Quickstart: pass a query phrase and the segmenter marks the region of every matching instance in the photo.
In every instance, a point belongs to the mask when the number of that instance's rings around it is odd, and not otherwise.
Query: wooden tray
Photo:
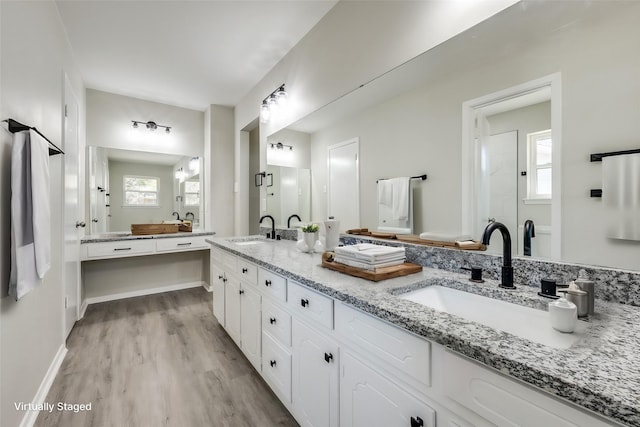
[[[179,229],[179,224],[131,224],[131,235],[141,235],[162,234],[166,234],[177,233]]]
[[[422,271],[422,266],[415,264],[406,262],[400,265],[380,268],[375,271],[371,271],[349,266],[335,262],[323,259],[322,266],[326,268],[353,276],[362,278],[376,282],[392,278],[408,275]]]

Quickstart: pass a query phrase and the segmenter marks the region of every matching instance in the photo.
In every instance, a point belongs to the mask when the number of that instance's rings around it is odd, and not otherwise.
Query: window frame
[[[550,128],[542,131],[532,132],[527,134],[527,197],[524,202],[530,201],[536,201],[540,202],[545,201],[551,201],[553,190],[549,193],[537,193],[537,184],[538,170],[545,169],[553,170],[553,157],[550,162],[540,165],[537,162],[537,141],[541,139],[550,139],[553,148],[552,132]]]
[[[192,207],[200,206],[200,192],[201,194],[200,188],[201,184],[199,180],[197,181],[193,181],[185,180],[184,183],[184,206],[187,207],[187,206]],[[196,182],[198,185],[198,191],[196,192],[187,192],[186,190],[187,182]],[[187,195],[189,194],[193,194],[197,195],[198,200],[198,204],[188,204],[187,201]]]
[[[122,197],[122,207],[145,208],[156,208],[160,207],[159,203],[160,187],[160,178],[153,176],[129,175],[123,175],[123,182],[122,186],[123,190]],[[132,190],[134,191],[140,193],[156,193],[156,204],[133,204],[127,203],[127,199],[126,196],[127,192],[133,192],[131,190],[127,190],[126,185],[127,178],[142,179],[151,179],[156,181],[156,191],[146,191]]]

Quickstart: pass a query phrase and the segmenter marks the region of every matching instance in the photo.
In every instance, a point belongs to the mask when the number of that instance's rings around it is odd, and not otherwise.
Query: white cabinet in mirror
[[[87,150],[88,165],[87,172],[87,195],[89,216],[91,220],[90,235],[130,231],[131,224],[158,223],[179,219],[191,220],[194,229],[204,229],[204,196],[201,170],[203,161],[199,156],[167,154],[89,146]]]

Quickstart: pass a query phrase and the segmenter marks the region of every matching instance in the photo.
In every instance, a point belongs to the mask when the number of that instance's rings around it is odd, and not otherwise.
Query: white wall
[[[188,156],[202,156],[204,152],[204,115],[202,111],[192,110],[91,89],[86,89],[87,111],[87,145],[151,152],[178,154]],[[151,133],[142,125],[137,129],[133,129],[131,120],[142,121],[153,121],[160,125],[171,126],[171,133],[167,134],[162,127]]]
[[[60,155],[50,158],[50,175],[52,236],[52,267],[47,274],[42,285],[17,302],[7,296],[10,264],[10,164],[12,135],[4,129],[0,133],[0,198],[3,202],[0,208],[0,284],[2,288],[0,299],[0,426],[18,426],[26,413],[15,410],[14,402],[32,402],[41,383],[56,354],[64,345],[63,300],[63,237],[62,233],[64,185],[63,178],[65,157]],[[63,145],[63,90],[64,72],[68,74],[79,103],[80,123],[80,145],[84,144],[85,101],[83,84],[75,64],[54,2],[0,2],[0,51],[1,55],[0,88],[0,119],[13,118],[25,124],[35,126],[58,146]]]
[[[211,182],[210,191],[206,190],[207,198],[211,199],[209,204],[210,218],[207,229],[215,231],[218,236],[228,236],[233,235],[234,225],[234,164],[232,160],[234,156],[233,120],[234,116],[233,108],[216,105],[211,105],[207,112],[209,125],[211,157],[210,161],[211,175]]]
[[[269,135],[339,97],[483,20],[515,2],[515,0],[487,0],[489,1],[413,2],[381,1],[371,2],[338,2],[308,34],[248,93],[235,108],[235,139],[236,149],[235,182],[241,182],[241,147],[240,130],[257,117],[262,99],[282,83],[286,83],[290,97],[287,116],[261,128],[262,142]],[[248,183],[244,182],[235,198],[235,212],[246,212],[248,208]],[[235,234],[246,234],[248,230],[248,218],[242,217],[236,222]]]
[[[590,153],[638,148],[637,113],[640,109],[640,56],[628,54],[635,49],[640,32],[637,21],[640,16],[640,3],[635,2],[590,4],[598,11],[576,22],[564,31],[559,30],[539,40],[481,52],[479,60],[465,64],[454,72],[438,75],[422,87],[356,114],[312,135],[313,218],[326,216],[326,195],[320,190],[326,182],[326,146],[355,136],[360,138],[361,226],[375,225],[375,179],[379,177],[427,173],[430,179],[420,184],[422,197],[417,207],[422,213],[422,221],[416,223],[416,229],[458,229],[461,221],[461,107],[463,102],[557,72],[562,75],[562,215],[562,261],[639,270],[640,243],[608,239],[605,234],[605,213],[600,199],[589,198],[589,189],[602,187],[601,164],[588,162]],[[608,17],[607,7],[620,9],[615,17]],[[584,4],[573,2],[575,8],[582,8]]]

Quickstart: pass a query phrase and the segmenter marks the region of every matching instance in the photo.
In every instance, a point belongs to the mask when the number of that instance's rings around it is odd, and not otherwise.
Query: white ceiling
[[[252,1],[248,0],[158,1],[154,0],[130,1],[99,0],[95,1],[55,0],[86,87],[114,93],[203,111],[210,104],[235,106],[246,93],[335,5],[337,1],[321,0]]]

